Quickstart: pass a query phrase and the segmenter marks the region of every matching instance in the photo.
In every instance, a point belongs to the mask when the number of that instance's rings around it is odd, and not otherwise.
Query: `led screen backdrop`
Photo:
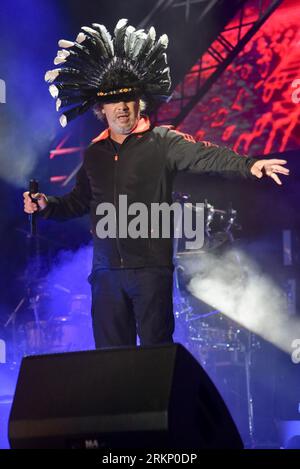
[[[199,139],[211,140],[219,144],[228,145],[238,152],[252,155],[273,153],[300,148],[300,31],[299,26],[300,2],[285,1],[271,16],[198,104],[194,108],[179,126],[179,130],[191,133]],[[199,64],[198,62],[186,76],[184,82],[184,96],[194,95]],[[160,111],[160,117],[167,121],[169,116],[176,116],[178,101],[163,106]],[[208,67],[217,64],[208,53],[202,57],[202,67]],[[229,31],[223,34],[230,43],[237,31],[231,28],[237,21],[233,21],[228,27]],[[250,22],[253,17],[253,10],[250,5],[246,10],[246,19]],[[178,96],[182,91],[182,84],[176,88],[174,95]]]

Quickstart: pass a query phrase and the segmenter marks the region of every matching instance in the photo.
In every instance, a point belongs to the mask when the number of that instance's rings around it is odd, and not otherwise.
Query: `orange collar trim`
[[[136,126],[130,133],[131,134],[141,133],[146,131],[149,130],[150,126],[150,121],[148,117],[141,117]],[[97,137],[92,140],[92,144],[106,139],[110,137],[110,129],[108,128],[103,131]]]

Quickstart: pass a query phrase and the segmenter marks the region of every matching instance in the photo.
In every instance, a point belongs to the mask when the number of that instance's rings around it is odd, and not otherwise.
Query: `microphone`
[[[34,194],[38,193],[39,189],[38,181],[34,179],[31,179],[29,183],[29,193],[30,197],[33,202],[37,203],[37,200],[32,197],[32,194]],[[30,237],[35,236],[37,233],[36,213],[34,213],[29,215],[30,233]]]

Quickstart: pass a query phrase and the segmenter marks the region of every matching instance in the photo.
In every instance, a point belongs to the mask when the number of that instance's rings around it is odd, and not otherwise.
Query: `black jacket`
[[[147,118],[142,118],[134,132],[129,135],[120,147],[118,157],[107,130],[101,133],[86,150],[82,166],[77,174],[76,183],[72,191],[61,197],[49,197],[49,204],[41,213],[44,218],[63,220],[81,216],[89,212],[91,217],[94,245],[93,270],[104,268],[127,268],[172,265],[172,240],[164,238],[155,239],[150,237],[133,239],[121,237],[101,239],[96,236],[96,226],[101,216],[96,215],[96,207],[102,202],[109,202],[117,206],[119,194],[126,194],[128,198],[128,205],[134,202],[142,202],[149,207],[152,202],[172,204],[172,186],[176,172],[189,170],[198,173],[217,173],[238,175],[244,177],[251,177],[250,169],[255,159],[241,156],[226,148],[199,142],[195,143],[182,134],[163,126],[151,128]]]

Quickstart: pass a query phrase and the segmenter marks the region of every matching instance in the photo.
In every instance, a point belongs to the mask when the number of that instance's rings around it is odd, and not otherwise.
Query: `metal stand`
[[[19,358],[17,338],[17,315],[20,311],[26,302],[28,302],[33,310],[35,323],[39,331],[40,325],[38,309],[37,294],[32,295],[32,290],[38,283],[38,279],[40,278],[41,270],[40,245],[40,238],[37,232],[37,227],[35,223],[33,231],[32,229],[32,223],[30,232],[25,232],[26,236],[27,256],[27,264],[31,263],[32,265],[31,270],[32,274],[27,273],[25,286],[26,290],[26,294],[21,299],[13,311],[4,325],[6,329],[11,323],[12,327],[12,335],[13,357],[13,362],[14,366],[18,362]]]
[[[17,347],[16,326],[16,319],[17,313],[21,308],[26,300],[26,297],[23,297],[19,302],[15,309],[14,310],[9,317],[7,321],[4,325],[4,328],[7,328],[10,323],[12,324],[12,334],[13,354],[13,364],[16,365],[18,358],[17,351]]]
[[[248,423],[249,437],[250,449],[255,447],[254,431],[255,433],[254,424],[254,416],[253,399],[251,385],[251,374],[250,369],[251,371],[252,357],[252,334],[250,331],[248,334],[248,341],[247,348],[245,352],[245,364],[246,386],[247,399],[248,415]]]
[[[206,243],[202,251],[206,251],[210,252],[216,248],[221,246],[225,241],[232,247],[235,241],[235,237],[233,232],[233,228],[240,230],[241,228],[237,221],[237,212],[231,206],[226,210],[220,210],[216,209],[205,200],[204,208],[205,210],[205,235]],[[193,311],[188,299],[181,295],[178,276],[180,269],[185,270],[185,268],[179,264],[181,256],[187,257],[197,255],[196,251],[192,252],[178,253],[178,238],[174,239],[174,262],[175,266],[174,279],[174,314],[177,319],[183,317],[186,326],[190,325],[193,321],[201,320],[221,312],[214,310],[206,314],[191,314]],[[253,333],[248,331],[244,345],[241,350],[244,355],[242,357],[241,365],[245,370],[245,374],[242,379],[245,377],[246,397],[247,401],[246,418],[247,426],[245,429],[248,435],[250,448],[255,448],[255,442],[254,405],[253,399],[251,377],[252,355],[254,346],[253,339]],[[206,334],[210,334],[209,329],[203,329],[203,323],[200,327],[199,336],[195,339],[197,340],[201,351],[201,346],[208,353],[218,347],[225,344],[212,344],[212,339]],[[234,256],[242,271],[241,281],[243,281],[243,276],[247,275],[246,271],[243,275],[243,261],[240,257],[238,252],[234,252]],[[191,336],[186,339],[187,348],[191,348]],[[175,233],[179,231],[179,220],[175,226]],[[214,233],[214,225],[217,221],[218,232]],[[218,244],[219,239],[216,235],[223,234]],[[236,354],[238,351],[238,345],[235,345],[236,349]],[[177,198],[182,201],[182,197]],[[215,362],[211,364],[215,367]]]

